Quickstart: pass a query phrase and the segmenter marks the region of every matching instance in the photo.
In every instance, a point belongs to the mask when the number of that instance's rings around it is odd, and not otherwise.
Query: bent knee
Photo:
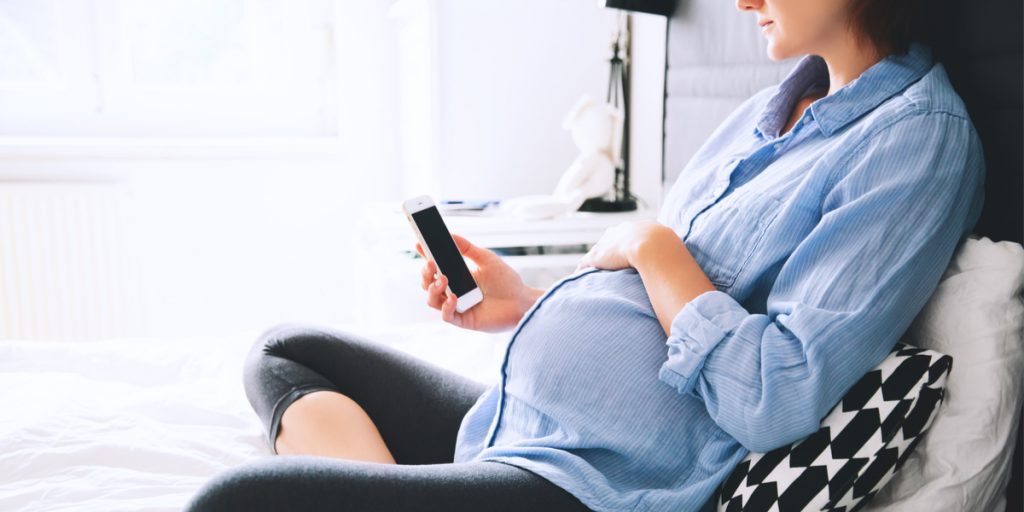
[[[202,486],[185,509],[189,512],[208,512],[316,510],[408,510],[416,507],[409,501],[391,503],[401,482],[395,473],[398,466],[375,463],[304,456],[266,457],[249,462],[221,473]],[[417,504],[422,505],[424,500],[416,500]]]
[[[273,501],[281,499],[280,495],[285,493],[275,492],[278,480],[275,469],[265,460],[255,462],[230,469],[216,476],[205,483],[193,497],[185,510],[192,512],[216,511],[221,512],[271,510],[287,510],[286,503],[277,503]]]
[[[318,331],[309,327],[298,324],[283,323],[274,326],[266,330],[257,337],[252,346],[251,353],[264,354],[274,354],[282,350],[287,346],[290,340],[302,338]]]
[[[243,374],[243,385],[250,402],[255,405],[263,394],[275,391],[277,386],[273,383],[289,372],[282,371],[280,367],[287,364],[286,360],[291,360],[287,355],[289,345],[300,339],[309,332],[308,328],[292,324],[281,324],[266,331],[256,338],[249,351],[244,363]]]
[[[265,362],[268,357],[281,357],[288,358],[289,347],[303,343],[303,339],[322,335],[322,331],[298,324],[280,324],[266,330],[255,339],[248,353],[245,366],[245,380],[248,381],[253,377],[257,376],[266,366]]]
[[[244,383],[247,389],[254,389],[263,380],[278,378],[290,372],[282,370],[282,365],[287,366],[286,360],[308,367],[328,356],[334,365],[341,364],[348,359],[347,355],[357,351],[355,347],[367,343],[356,336],[347,333],[299,324],[280,324],[265,331],[255,340],[247,356],[243,373]]]
[[[368,341],[353,333],[300,324],[285,323],[271,327],[258,336],[253,345],[250,353],[285,356],[294,351],[326,345],[334,346],[343,345],[364,346]]]

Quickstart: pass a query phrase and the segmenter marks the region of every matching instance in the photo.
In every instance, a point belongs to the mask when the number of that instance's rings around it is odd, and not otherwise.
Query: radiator
[[[121,185],[108,183],[0,183],[0,339],[60,340],[85,340],[125,336],[137,325],[139,299],[126,250],[126,191]]]

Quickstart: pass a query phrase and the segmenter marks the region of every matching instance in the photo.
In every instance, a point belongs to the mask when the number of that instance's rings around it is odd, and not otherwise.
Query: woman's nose
[[[737,9],[742,11],[751,10],[756,10],[760,8],[763,4],[763,0],[737,0],[736,5]]]

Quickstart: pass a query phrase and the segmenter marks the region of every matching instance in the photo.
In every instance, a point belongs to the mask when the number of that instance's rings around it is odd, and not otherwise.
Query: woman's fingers
[[[454,307],[449,299],[446,295],[444,299],[441,306],[442,320],[446,322],[451,323],[454,316]]]
[[[441,308],[442,316],[443,321],[457,326],[461,326],[461,316],[455,312],[456,302],[456,298],[453,293],[452,295],[446,295],[446,296]]]
[[[443,321],[460,327],[462,323],[462,316],[455,310],[457,298],[447,293],[448,279],[443,275],[438,273],[436,265],[433,261],[428,260],[422,268],[421,273],[421,287],[428,292],[427,305],[432,308],[441,311]],[[417,251],[422,253],[421,247],[417,243]]]
[[[431,283],[433,283],[437,274],[436,266],[432,260],[428,260],[422,268],[421,273],[421,286],[423,290],[427,290]]]
[[[486,263],[487,261],[494,253],[486,249],[474,245],[465,238],[457,234],[452,234],[453,239],[462,255],[479,264]]]
[[[434,309],[441,310],[443,305],[447,298],[446,294],[447,278],[442,275],[431,283],[428,289],[428,297],[427,302],[428,306]]]

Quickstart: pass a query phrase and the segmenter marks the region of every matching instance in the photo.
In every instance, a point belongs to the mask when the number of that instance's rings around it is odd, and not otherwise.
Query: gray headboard
[[[752,28],[752,17],[737,12],[734,3],[717,0],[692,0],[679,2],[672,16],[668,19],[666,56],[663,178],[666,189],[674,183],[681,170],[721,121],[741,103],[756,92],[783,79],[796,62],[773,63],[765,57],[766,46],[759,32]]]
[[[944,5],[929,4],[931,9],[942,9],[950,14],[943,41],[935,48],[937,56],[947,68],[954,86],[963,98],[982,140],[986,158],[986,198],[982,216],[975,228],[975,233],[996,240],[1024,241],[1024,60],[1022,28],[1024,5],[1020,0],[952,0]],[[736,12],[734,3],[720,0],[680,0],[668,21],[666,64],[663,177],[667,191],[689,159],[718,124],[741,102],[758,90],[780,81],[796,62],[773,63],[767,59],[763,40],[758,31],[751,28],[753,17]],[[1024,442],[1024,420],[1023,416],[1013,463],[1013,475],[1007,490],[1007,510],[1022,510],[1022,462]]]

